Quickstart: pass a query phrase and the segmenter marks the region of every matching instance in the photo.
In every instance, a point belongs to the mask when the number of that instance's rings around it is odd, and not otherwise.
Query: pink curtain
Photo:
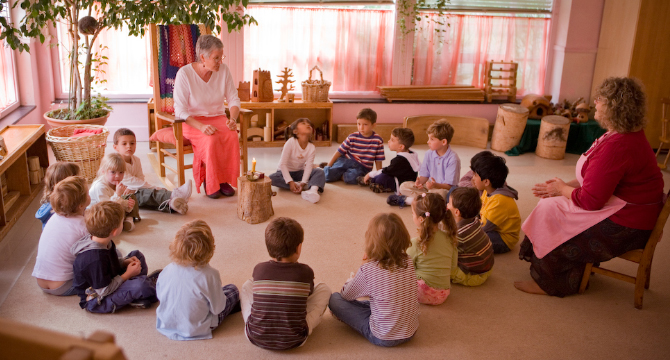
[[[514,61],[519,63],[517,78],[517,94],[535,93],[544,94],[546,59],[550,18],[531,18],[496,16],[458,15],[449,15],[448,22],[451,26],[439,25],[433,20],[437,20],[437,13],[424,13],[428,18],[423,18],[421,30],[416,33],[414,54],[413,85],[442,85],[465,84],[483,88],[484,82],[485,63],[490,60],[503,61]],[[442,30],[443,42],[438,41],[438,33],[434,30]]]
[[[376,86],[390,84],[393,37],[394,15],[392,10],[336,9],[322,8],[258,6],[249,6],[246,11],[257,20],[259,25],[246,28],[244,40],[244,79],[250,81],[255,69],[269,70],[275,81],[285,66],[293,69],[295,92],[301,92],[300,82],[308,79],[310,69],[316,65],[322,70],[324,79],[332,82],[331,91],[377,91]],[[315,71],[313,76],[318,78],[319,74]]]
[[[100,33],[94,45],[94,50],[107,58],[107,64],[100,67],[98,72],[93,72],[98,84],[94,85],[95,93],[102,91],[105,95],[116,94],[151,94],[153,89],[149,86],[151,74],[151,56],[150,41],[148,33],[142,38],[129,36],[127,29],[118,29],[104,30]],[[67,93],[69,85],[69,54],[70,44],[66,26],[59,22],[58,34],[60,46],[59,52],[62,91]],[[84,61],[83,54],[80,61]]]
[[[15,84],[13,60],[11,49],[5,44],[4,40],[0,40],[0,112],[17,101],[17,97]]]

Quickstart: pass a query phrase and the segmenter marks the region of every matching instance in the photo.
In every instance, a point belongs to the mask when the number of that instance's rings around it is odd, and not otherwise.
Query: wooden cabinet
[[[263,140],[259,141],[248,141],[248,147],[282,147],[285,141],[284,139],[277,139],[274,135],[275,128],[283,121],[288,125],[299,118],[309,118],[314,125],[316,132],[322,134],[321,138],[314,137],[313,142],[316,146],[330,146],[333,139],[332,122],[333,102],[315,103],[306,103],[296,100],[296,102],[291,103],[272,101],[274,102],[242,102],[241,107],[252,111],[253,113],[244,117],[250,122],[254,119],[257,119],[258,123],[257,127],[262,131],[254,130],[260,134],[263,134],[262,130],[268,125],[270,126],[272,139],[268,141]],[[252,135],[254,131],[249,122],[248,137]]]
[[[4,237],[43,187],[43,183],[31,184],[28,165],[28,157],[35,156],[39,158],[40,167],[45,171],[49,164],[44,125],[9,125],[0,130],[0,134],[4,139],[8,153],[0,162],[0,183],[2,190],[0,194],[0,241]]]

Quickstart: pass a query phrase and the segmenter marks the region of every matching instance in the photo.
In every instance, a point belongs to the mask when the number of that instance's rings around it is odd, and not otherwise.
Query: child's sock
[[[177,212],[182,215],[185,215],[188,210],[188,205],[186,200],[182,198],[178,197],[174,197],[170,199],[169,204],[170,208],[174,211]]]
[[[316,203],[320,200],[320,196],[318,192],[318,186],[312,186],[310,189],[302,192],[301,195],[303,199],[308,201],[312,203]]]
[[[123,230],[129,232],[133,231],[135,227],[133,219],[133,217],[129,216],[125,218],[123,224]]]
[[[412,197],[406,197],[405,200],[405,206],[411,206],[412,203],[414,198]]]

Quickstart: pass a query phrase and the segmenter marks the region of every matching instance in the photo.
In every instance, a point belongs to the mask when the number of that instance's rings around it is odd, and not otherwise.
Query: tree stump
[[[540,157],[548,159],[559,160],[564,158],[570,126],[570,120],[566,117],[555,115],[542,117],[541,123],[537,147],[536,148],[536,155]]]
[[[491,143],[491,149],[497,151],[504,152],[511,149],[519,144],[525,129],[529,113],[529,109],[517,104],[501,104],[498,110],[496,120],[493,131]]]
[[[274,213],[271,198],[272,197],[271,180],[267,177],[254,181],[249,181],[245,175],[238,178],[238,208],[237,210],[238,218],[252,224],[262,223],[269,219]]]

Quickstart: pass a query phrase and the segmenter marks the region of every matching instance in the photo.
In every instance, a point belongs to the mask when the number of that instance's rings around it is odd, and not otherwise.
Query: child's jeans
[[[334,316],[357,331],[373,344],[378,346],[389,347],[396,346],[408,341],[413,337],[397,340],[384,340],[376,338],[372,333],[370,328],[369,321],[371,314],[371,310],[369,301],[356,301],[358,300],[349,301],[344,299],[338,291],[331,295],[329,303],[329,307]]]
[[[507,245],[502,239],[500,234],[499,233],[494,231],[489,231],[491,232],[486,232],[486,233],[491,241],[493,247],[494,253],[495,254],[500,254],[509,252],[511,250]]]
[[[168,213],[170,213],[171,209],[169,205],[169,201],[171,198],[172,192],[168,190],[164,189],[141,188],[136,191],[134,195],[136,199],[136,203],[138,207],[151,210],[156,210]]]
[[[450,293],[450,289],[437,289],[433,288],[426,284],[424,280],[418,278],[417,282],[418,294],[418,299],[419,303],[423,304],[432,305],[439,305],[445,302]]]
[[[313,168],[307,185],[309,190],[313,186],[319,186],[319,192],[323,192],[325,186],[326,180],[324,170],[320,168]],[[289,189],[290,191],[290,186],[284,181],[283,175],[281,171],[277,171],[269,176],[272,182],[272,185],[280,188]],[[289,172],[289,173],[294,182],[298,182],[302,181],[304,170],[300,170],[298,171]]]
[[[314,329],[318,326],[327,307],[331,292],[330,288],[324,283],[319,283],[314,286],[312,294],[307,298],[306,319],[308,327],[308,335],[311,335]],[[251,314],[251,309],[253,302],[253,279],[248,279],[243,286],[240,295],[240,302],[242,314],[245,324]]]
[[[393,190],[394,192],[397,190],[396,185],[396,181],[395,177],[390,176],[383,173],[381,173],[374,178],[370,178],[370,182],[373,183],[379,184],[384,187],[384,188]]]
[[[137,300],[143,299],[147,299],[153,302],[157,302],[155,283],[147,278],[148,269],[144,255],[139,250],[134,250],[127,255],[126,259],[134,256],[137,257],[141,264],[141,271],[139,275],[123,282],[114,292],[101,299],[97,298],[89,300],[86,304],[86,310],[95,313],[112,313],[121,308]]]
[[[370,170],[358,162],[343,156],[340,156],[331,167],[327,166],[323,169],[325,174],[326,182],[334,182],[343,179],[345,183],[352,184],[357,184],[356,178],[359,176],[365,176]]]
[[[450,193],[458,187],[453,184],[449,190],[443,189],[431,189],[429,190],[424,187],[420,188],[417,188],[414,181],[404,181],[400,186],[398,192],[402,195],[415,198],[425,193],[436,193],[443,197],[448,204]]]
[[[220,325],[224,319],[224,318],[233,313],[240,311],[240,298],[238,288],[233,284],[229,284],[224,286],[223,286],[222,290],[226,299],[226,303],[222,312],[218,314],[218,322],[217,327]],[[216,327],[212,327],[214,330]]]

